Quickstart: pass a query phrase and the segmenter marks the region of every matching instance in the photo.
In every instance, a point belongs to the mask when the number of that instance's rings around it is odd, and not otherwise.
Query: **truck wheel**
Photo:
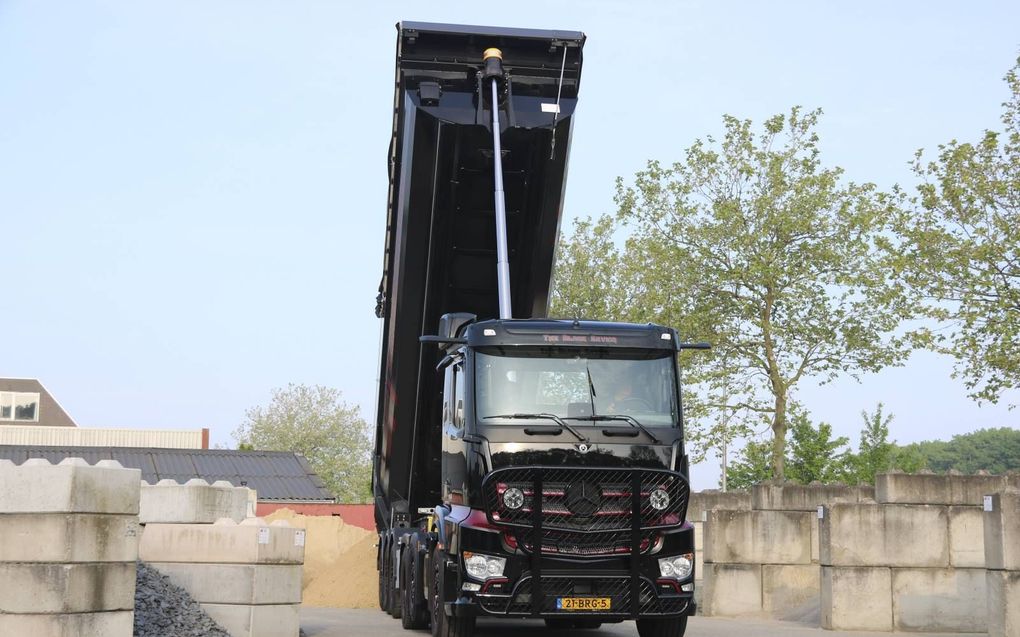
[[[423,574],[419,540],[417,536],[411,536],[408,546],[405,550],[402,561],[402,580],[403,586],[401,598],[402,603],[401,616],[402,628],[407,629],[420,629],[426,627],[428,620],[427,612],[428,608],[423,592],[422,579]]]
[[[430,594],[431,631],[433,637],[473,637],[476,617],[450,617],[445,614],[444,601],[442,591],[446,557],[442,549],[437,546],[434,550],[432,558],[432,568]]]
[[[401,597],[400,592],[396,587],[396,575],[400,566],[400,558],[395,546],[391,544],[388,554],[388,562],[387,595],[388,604],[387,611],[392,618],[401,619]]]
[[[379,606],[381,611],[386,612],[388,608],[387,595],[387,579],[386,575],[387,549],[385,538],[380,534],[379,555],[379,566],[378,570],[379,582],[378,590]]]
[[[687,616],[673,618],[654,618],[640,619],[636,620],[638,633],[640,637],[683,637],[685,633],[687,624]]]

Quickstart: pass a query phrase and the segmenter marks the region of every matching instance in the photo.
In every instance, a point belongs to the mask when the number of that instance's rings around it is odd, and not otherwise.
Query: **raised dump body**
[[[390,527],[392,516],[432,505],[440,498],[440,480],[442,376],[434,371],[439,358],[435,347],[422,347],[419,336],[433,333],[442,315],[453,311],[473,314],[481,319],[498,317],[493,182],[492,107],[489,86],[482,81],[483,52],[493,46],[501,51],[507,78],[501,85],[499,106],[513,315],[522,318],[545,316],[562,204],[572,121],[577,100],[585,35],[579,32],[528,30],[403,22],[398,25],[393,129],[389,153],[389,194],[384,268],[376,312],[383,322],[374,486],[379,529]]]
[[[681,637],[694,610],[694,528],[685,522],[689,488],[676,351],[703,345],[682,342],[670,327],[542,318],[546,312],[584,40],[583,33],[404,23],[399,28],[385,265],[377,310],[384,320],[374,481],[379,544],[379,606],[413,630],[431,624],[433,636],[471,637],[477,616],[542,618],[550,627],[579,628],[634,619],[641,637]]]

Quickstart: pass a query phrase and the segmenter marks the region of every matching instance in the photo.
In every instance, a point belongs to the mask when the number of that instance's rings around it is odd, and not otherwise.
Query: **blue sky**
[[[568,181],[564,228],[576,217],[613,211],[614,178],[633,174],[650,158],[673,162],[695,138],[720,131],[722,113],[759,120],[797,104],[826,110],[820,129],[824,162],[845,167],[849,180],[912,184],[907,164],[915,149],[994,128],[1007,93],[1002,77],[1020,52],[1020,4],[1013,2],[569,2],[461,3],[258,1],[91,2],[0,1],[0,271],[6,274],[0,300],[0,376],[39,377],[83,427],[211,428],[213,442],[226,443],[248,407],[268,400],[271,388],[292,382],[334,385],[373,418],[379,330],[372,308],[381,270],[386,194],[385,156],[390,133],[395,21],[411,20],[584,30],[589,36]],[[894,415],[893,436],[901,442],[948,436],[986,426],[1018,426],[1018,413],[1002,406],[978,407],[950,377],[951,360],[919,353],[903,368],[819,388],[806,384],[799,396],[815,416],[855,439],[863,410],[882,400]],[[695,487],[713,487],[718,470],[710,465],[695,468]]]

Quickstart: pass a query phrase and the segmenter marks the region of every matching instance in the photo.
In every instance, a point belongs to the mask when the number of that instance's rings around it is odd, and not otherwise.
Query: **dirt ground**
[[[281,509],[266,517],[267,521],[286,520],[292,525],[306,530],[305,560],[303,578],[303,604],[310,607],[349,608],[377,608],[378,578],[376,568],[376,533],[345,523],[338,517],[296,515],[291,509]]]

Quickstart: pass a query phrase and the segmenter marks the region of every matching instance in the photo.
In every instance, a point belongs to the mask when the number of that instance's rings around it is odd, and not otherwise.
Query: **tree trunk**
[[[785,480],[785,455],[787,424],[786,412],[787,408],[787,398],[785,388],[775,394],[775,409],[772,429],[774,437],[773,442],[773,455],[772,459],[773,471],[773,479],[780,481]]]

